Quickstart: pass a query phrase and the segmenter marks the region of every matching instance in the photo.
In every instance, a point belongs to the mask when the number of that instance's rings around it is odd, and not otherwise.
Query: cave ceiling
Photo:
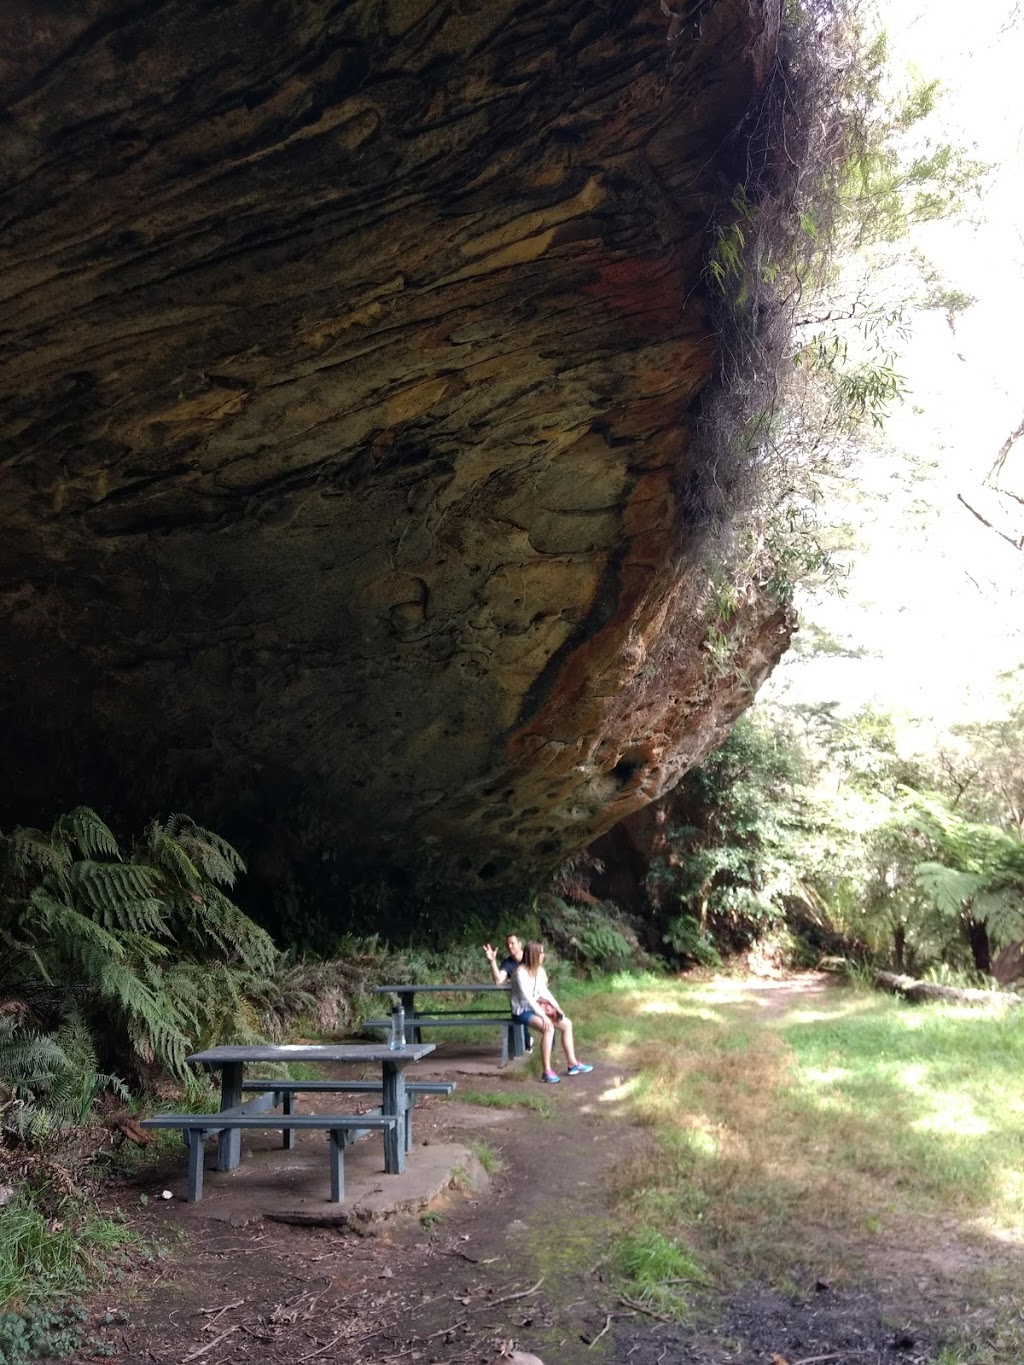
[[[734,668],[708,665],[708,580],[679,510],[679,491],[693,470],[695,410],[717,359],[702,273],[711,219],[732,188],[721,157],[764,82],[777,40],[778,6],[758,0],[703,0],[679,13],[653,0],[353,0],[146,0],[9,0],[0,13],[0,470],[0,698],[8,747],[7,821],[87,802],[129,816],[180,809],[229,828],[286,809],[309,848],[346,847],[386,858],[435,853],[467,878],[498,879],[527,862],[559,859],[664,792],[726,732],[789,639],[786,613],[751,589],[728,624]]]

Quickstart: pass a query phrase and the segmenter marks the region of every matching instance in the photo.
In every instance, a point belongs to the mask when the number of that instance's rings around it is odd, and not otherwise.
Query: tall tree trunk
[[[904,973],[905,967],[906,933],[905,926],[899,924],[893,928],[893,948],[894,968],[897,973]]]
[[[985,923],[975,919],[967,912],[963,917],[963,925],[965,936],[970,946],[976,970],[991,976],[992,967],[991,944]]]

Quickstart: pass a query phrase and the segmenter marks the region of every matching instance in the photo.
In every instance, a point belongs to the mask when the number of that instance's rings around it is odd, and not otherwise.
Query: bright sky
[[[916,242],[955,287],[977,297],[978,302],[957,320],[955,334],[937,312],[918,315],[901,367],[912,393],[893,415],[880,448],[865,453],[857,477],[863,497],[847,512],[863,544],[852,551],[845,598],[800,601],[801,615],[867,655],[857,659],[787,659],[761,693],[763,697],[812,702],[837,701],[845,711],[870,701],[892,711],[903,721],[907,748],[928,740],[930,729],[999,712],[1006,671],[1017,670],[1017,690],[1024,693],[1024,555],[978,522],[956,498],[959,494],[1008,533],[1024,534],[1024,507],[1003,503],[981,485],[1001,445],[1024,414],[1024,9],[1012,21],[1014,0],[975,0],[969,7],[944,0],[926,7],[917,0],[883,0],[882,11],[893,55],[926,79],[939,78],[944,91],[936,135],[976,148],[977,158],[996,165],[979,206],[979,225],[931,225]],[[1024,440],[1020,441],[1004,481],[1024,496]]]

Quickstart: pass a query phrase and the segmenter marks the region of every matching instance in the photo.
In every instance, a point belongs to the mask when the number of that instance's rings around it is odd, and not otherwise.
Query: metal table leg
[[[403,1063],[385,1059],[383,1067],[382,1113],[386,1115],[395,1114],[400,1122],[384,1133],[385,1172],[399,1174],[405,1170],[405,1131],[407,1096]]]
[[[239,1106],[242,1102],[243,1063],[231,1061],[223,1063],[221,1077],[221,1111]],[[219,1136],[218,1145],[217,1171],[227,1171],[237,1168],[240,1162],[241,1131],[237,1129],[222,1130]]]

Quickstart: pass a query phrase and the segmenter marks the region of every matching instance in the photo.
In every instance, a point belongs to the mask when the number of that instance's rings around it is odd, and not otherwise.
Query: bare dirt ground
[[[417,1142],[483,1140],[503,1164],[484,1191],[451,1189],[424,1212],[345,1227],[299,1227],[268,1221],[190,1223],[186,1240],[161,1263],[135,1272],[93,1307],[95,1345],[77,1361],[96,1360],[101,1350],[128,1365],[338,1362],[474,1365],[500,1360],[502,1350],[532,1352],[547,1365],[819,1365],[915,1365],[936,1359],[938,1280],[912,1302],[895,1296],[882,1277],[874,1288],[840,1293],[809,1275],[789,1296],[756,1284],[706,1298],[686,1325],[662,1320],[642,1305],[623,1298],[605,1262],[614,1219],[607,1195],[618,1166],[649,1139],[613,1102],[624,1073],[598,1057],[594,1072],[548,1088],[521,1076],[473,1087],[541,1095],[550,1105],[550,1116],[429,1099],[417,1111]],[[827,989],[822,978],[805,977],[785,982],[751,982],[751,999],[773,1018]],[[167,1226],[167,1210],[149,1205],[137,1214],[140,1232]],[[139,1195],[130,1191],[120,1191],[122,1207],[136,1207]],[[144,1188],[160,1187],[151,1173]]]

